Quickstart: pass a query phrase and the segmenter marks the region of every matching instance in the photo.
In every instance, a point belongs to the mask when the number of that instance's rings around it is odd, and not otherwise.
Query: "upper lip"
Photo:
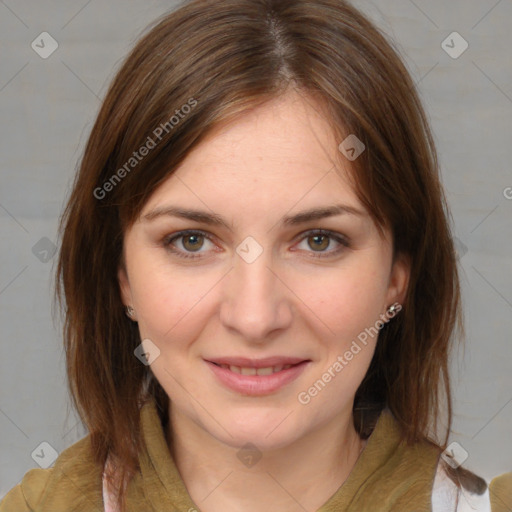
[[[284,356],[274,356],[260,359],[256,359],[241,357],[222,357],[205,359],[208,361],[220,365],[225,364],[231,366],[236,366],[246,368],[263,368],[281,365],[293,365],[309,360],[303,358]]]

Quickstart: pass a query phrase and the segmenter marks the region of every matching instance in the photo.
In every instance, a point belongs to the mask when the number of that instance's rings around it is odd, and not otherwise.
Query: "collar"
[[[430,510],[432,488],[440,451],[431,443],[424,441],[408,446],[402,441],[399,426],[391,411],[386,408],[381,413],[365,447],[345,482],[339,488],[317,512],[348,512],[364,510],[375,510],[390,511],[407,503],[407,509]],[[154,400],[150,400],[141,407],[141,427],[146,448],[142,450],[139,456],[144,494],[155,510],[181,511],[200,510],[190,497],[175,463],[170,453]]]

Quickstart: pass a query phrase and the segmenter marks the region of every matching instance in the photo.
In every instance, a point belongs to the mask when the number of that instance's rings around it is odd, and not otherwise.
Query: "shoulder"
[[[51,510],[55,512],[75,510],[80,510],[80,504],[87,505],[82,509],[94,511],[102,509],[101,482],[102,469],[93,460],[90,436],[87,436],[63,451],[59,456],[52,467],[47,469],[31,469],[24,476],[20,483],[10,490],[0,503],[0,512],[33,512],[41,510]]]
[[[484,479],[461,467],[454,469],[441,458],[437,467],[433,486],[432,499],[432,512],[508,512],[512,503],[512,473],[507,473],[494,478],[489,485]]]
[[[26,473],[21,482],[9,491],[0,503],[0,512],[32,512],[37,505],[40,497],[44,492],[51,469],[46,470],[32,469]]]
[[[498,476],[491,480],[489,487],[490,489],[490,496],[492,507],[492,512],[509,512],[512,508],[512,471]]]

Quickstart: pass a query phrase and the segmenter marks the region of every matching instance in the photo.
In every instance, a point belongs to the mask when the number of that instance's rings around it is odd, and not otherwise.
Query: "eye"
[[[205,232],[197,230],[186,230],[167,237],[164,241],[164,246],[172,253],[180,257],[190,259],[202,258],[200,251],[204,244],[204,238],[210,242],[212,241],[212,237]],[[174,245],[174,241],[181,239],[180,245],[184,248],[185,252],[178,250]]]
[[[190,259],[196,259],[204,257],[201,250],[204,246],[205,238],[208,242],[213,243],[213,237],[209,234],[200,230],[185,230],[169,236],[164,239],[163,244],[167,250],[181,258]],[[347,238],[340,234],[327,230],[315,229],[317,230],[311,230],[301,235],[300,241],[305,242],[313,251],[308,251],[311,257],[325,258],[334,256],[340,253],[346,248],[351,247]],[[325,250],[332,245],[332,239],[338,246],[335,250]],[[180,244],[182,249],[175,246]],[[175,242],[181,239],[177,245]]]
[[[309,248],[313,248],[313,251],[308,251],[311,257],[327,258],[337,255],[350,246],[349,240],[342,235],[328,230],[316,229],[303,234],[301,240],[306,243]],[[338,246],[336,249],[327,251],[326,249],[332,245],[332,241],[333,239]]]

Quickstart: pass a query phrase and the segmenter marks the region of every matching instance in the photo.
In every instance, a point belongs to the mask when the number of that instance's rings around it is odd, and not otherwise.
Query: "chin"
[[[289,445],[300,438],[301,434],[296,426],[290,421],[293,413],[289,417],[281,411],[277,411],[276,414],[270,415],[267,413],[259,416],[257,411],[252,412],[246,411],[243,416],[233,417],[225,416],[222,424],[228,432],[221,428],[215,428],[217,439],[227,445],[239,449],[248,443],[252,444],[262,451],[279,449]]]

